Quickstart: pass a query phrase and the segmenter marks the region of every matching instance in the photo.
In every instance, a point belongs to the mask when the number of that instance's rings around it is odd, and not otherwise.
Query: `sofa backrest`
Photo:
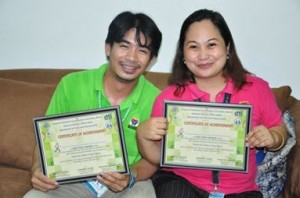
[[[40,84],[57,84],[62,77],[71,72],[80,71],[82,69],[12,69],[10,70],[0,70],[0,78],[5,78],[33,83]],[[277,101],[279,108],[283,111],[287,109],[292,105],[295,100],[295,98],[291,96],[291,90],[290,86],[283,86],[272,89]],[[171,73],[153,72],[150,71],[145,73],[145,77],[149,80],[160,89],[165,88],[168,84],[168,79]]]
[[[62,77],[69,73],[79,71],[82,69],[12,69],[10,70],[0,70],[0,78],[12,79],[15,80],[28,82],[32,83],[53,84],[57,84]],[[145,75],[147,79],[148,79],[159,88],[162,89],[167,86],[167,81],[170,74],[169,73],[151,72],[146,72]]]
[[[71,72],[79,71],[79,69],[14,69],[10,70],[0,70],[0,103],[2,106],[0,110],[0,153],[5,153],[5,155],[1,155],[0,164],[13,165],[28,170],[31,166],[32,160],[27,157],[29,153],[33,153],[33,145],[35,145],[35,140],[33,131],[32,118],[36,116],[42,116],[46,110],[56,85],[63,76]],[[278,88],[273,88],[274,95],[281,110],[284,111],[292,106],[295,101],[300,102],[290,95],[292,89],[288,86],[283,86]],[[147,72],[145,75],[151,82],[159,88],[162,89],[167,86],[169,73]],[[26,143],[29,146],[25,149],[20,149],[17,145]],[[292,110],[295,115],[299,114],[296,109],[292,108]]]

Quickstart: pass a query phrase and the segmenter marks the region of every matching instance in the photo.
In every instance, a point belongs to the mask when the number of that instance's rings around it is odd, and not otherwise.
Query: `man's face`
[[[150,57],[151,53],[149,49],[145,47],[139,46],[136,40],[136,29],[132,27],[125,35],[120,43],[115,43],[111,46],[108,44],[105,45],[105,50],[106,54],[109,58],[110,70],[119,81],[124,82],[131,82],[135,80],[143,73],[144,73],[150,63],[151,59]],[[141,44],[146,44],[144,35],[141,34],[140,38]]]

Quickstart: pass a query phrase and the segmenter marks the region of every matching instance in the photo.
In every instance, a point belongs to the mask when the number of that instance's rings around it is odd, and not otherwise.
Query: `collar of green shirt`
[[[144,85],[146,80],[144,76],[143,75],[139,77],[138,82],[132,93],[125,99],[121,102],[120,107],[121,109],[130,108],[133,104],[137,104],[138,101],[141,95],[142,91]],[[105,73],[108,68],[108,63],[106,63],[99,67],[99,68],[95,74],[96,76],[94,77],[95,81],[94,88],[100,95],[101,93],[101,98],[105,98],[106,101],[108,101],[104,91],[103,78]],[[104,102],[102,101],[101,101],[102,103]]]

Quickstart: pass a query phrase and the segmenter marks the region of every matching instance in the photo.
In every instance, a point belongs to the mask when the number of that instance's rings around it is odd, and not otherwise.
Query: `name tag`
[[[100,183],[96,180],[93,180],[89,181],[85,181],[84,183],[92,192],[96,194],[97,198],[99,198],[106,192],[107,188],[106,186]]]
[[[216,192],[212,192],[209,194],[209,198],[224,198],[225,194],[224,193]]]

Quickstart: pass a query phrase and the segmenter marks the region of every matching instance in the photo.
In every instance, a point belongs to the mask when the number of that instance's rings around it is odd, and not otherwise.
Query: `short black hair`
[[[159,29],[155,23],[150,17],[145,14],[141,13],[134,13],[127,11],[125,11],[116,16],[113,20],[109,26],[108,33],[105,42],[111,46],[115,43],[120,43],[123,39],[124,36],[130,29],[135,28],[136,30],[136,40],[139,45],[145,47],[149,48],[151,53],[151,59],[154,55],[157,58],[160,47],[162,39],[162,35]],[[146,41],[143,45],[140,40],[140,36],[141,34],[145,36]],[[149,40],[147,40],[150,39],[150,43]]]

